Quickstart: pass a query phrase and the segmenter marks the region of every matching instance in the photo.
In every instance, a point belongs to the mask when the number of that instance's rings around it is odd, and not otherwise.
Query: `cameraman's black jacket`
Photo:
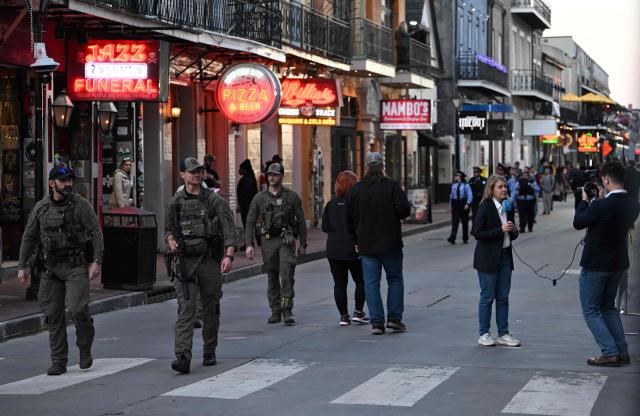
[[[618,271],[628,269],[629,265],[627,238],[628,233],[640,213],[640,204],[625,193],[614,193],[605,198],[596,200],[590,204],[585,201],[580,202],[575,214],[573,225],[578,230],[588,228],[585,240],[585,245],[580,263],[581,267],[594,271]]]

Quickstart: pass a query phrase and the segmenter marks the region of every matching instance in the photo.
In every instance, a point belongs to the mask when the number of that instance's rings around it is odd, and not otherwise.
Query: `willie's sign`
[[[431,104],[430,100],[421,100],[400,99],[396,100],[383,100],[381,103],[380,128],[384,130],[427,130],[431,128]]]
[[[137,101],[166,102],[168,91],[168,44],[162,41],[150,40],[92,40],[85,44],[69,43],[68,74],[68,94],[72,100],[85,101]]]
[[[460,111],[458,114],[458,121],[457,126],[458,130],[458,134],[483,135],[487,135],[488,131],[488,118],[486,112],[466,111]]]
[[[340,105],[337,85],[335,80],[318,78],[316,79],[284,79],[282,82],[282,98],[281,105],[278,111],[278,124],[305,125],[317,125],[332,126],[336,125],[337,115],[337,109]]]

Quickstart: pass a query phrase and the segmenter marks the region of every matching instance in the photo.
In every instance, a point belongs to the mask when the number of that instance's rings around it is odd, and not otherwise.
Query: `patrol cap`
[[[266,173],[267,175],[271,174],[280,175],[280,176],[284,174],[284,170],[283,166],[279,163],[273,163],[269,165],[269,166]]]
[[[49,175],[49,180],[54,180],[58,179],[59,180],[67,178],[75,178],[75,174],[73,170],[73,169],[70,168],[65,166],[60,166],[62,167],[55,167],[50,170]]]
[[[475,172],[482,173],[483,170],[479,167],[478,166],[474,166],[473,169],[474,174]]]
[[[466,174],[463,171],[459,170],[456,172],[456,176],[460,176],[462,178],[466,178]]]
[[[378,152],[371,152],[367,154],[366,159],[366,165],[373,165],[375,164],[382,165],[383,161],[381,154]]]
[[[204,169],[204,165],[199,162],[196,158],[192,157],[186,157],[188,158],[183,159],[180,164],[180,171],[183,172],[192,172],[196,170],[200,170]]]

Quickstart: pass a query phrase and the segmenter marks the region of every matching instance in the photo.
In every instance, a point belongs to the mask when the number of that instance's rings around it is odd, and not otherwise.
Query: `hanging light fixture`
[[[180,118],[181,114],[181,108],[180,106],[176,104],[177,105],[172,106],[171,111],[171,117],[173,121],[174,121]]]
[[[59,95],[55,99],[52,104],[52,108],[54,116],[55,125],[60,128],[67,128],[69,124],[70,120],[74,107],[74,105],[67,94],[67,92],[64,88]]]
[[[102,131],[104,135],[109,135],[116,118],[117,113],[117,109],[113,102],[100,102],[98,106],[98,120]]]

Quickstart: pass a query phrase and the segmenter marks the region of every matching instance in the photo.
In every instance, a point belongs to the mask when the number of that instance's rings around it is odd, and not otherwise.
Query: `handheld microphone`
[[[502,208],[503,212],[511,212],[513,209],[513,203],[511,199],[508,198],[502,201]]]

